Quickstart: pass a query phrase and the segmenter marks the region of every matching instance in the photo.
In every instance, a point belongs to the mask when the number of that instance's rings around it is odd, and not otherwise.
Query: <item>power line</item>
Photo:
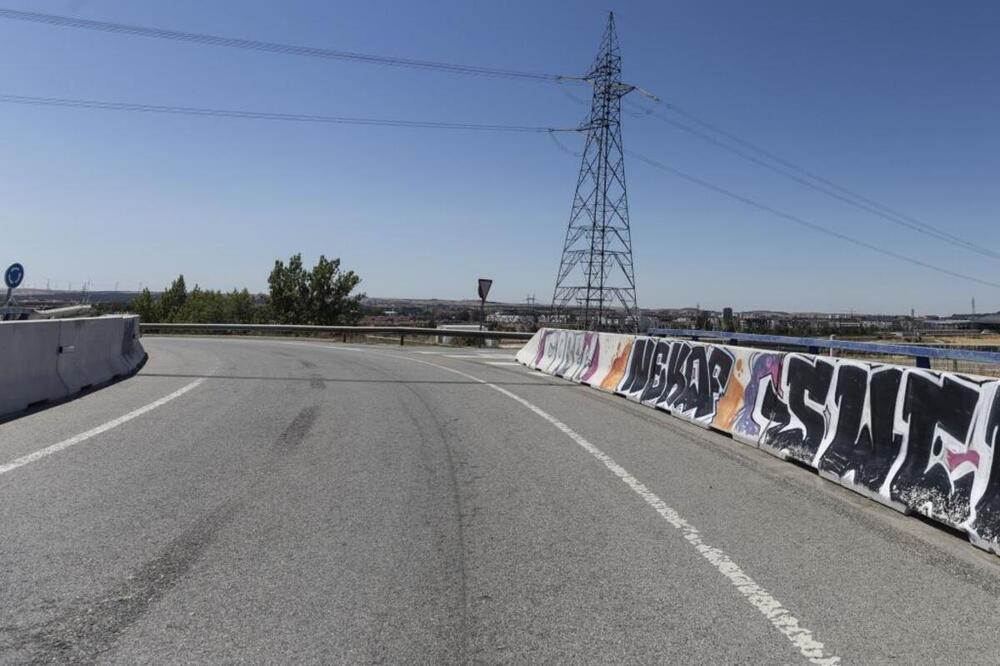
[[[905,228],[978,254],[1000,260],[1000,253],[989,249],[908,215],[894,210],[885,205],[850,190],[778,156],[773,153],[703,120],[671,103],[666,103],[665,108],[780,165],[780,167],[697,129],[660,113],[651,108],[645,109],[643,115],[649,115],[771,171],[812,189]],[[633,108],[642,109],[640,105],[632,103]]]
[[[195,107],[140,104],[122,102],[0,94],[0,103],[6,103],[133,112],[175,114],[182,115],[281,121],[416,128],[533,133],[578,132],[580,128],[563,128],[532,126],[407,120],[403,119],[385,119],[263,112]]]
[[[626,151],[627,155],[648,165],[664,171],[717,193],[812,230],[896,259],[954,277],[992,287],[1000,288],[1000,283],[992,282],[947,269],[876,245],[825,227],[819,224],[780,210],[758,201],[731,191],[653,159],[631,151]]]
[[[459,74],[554,82],[571,81],[583,81],[581,77],[542,73],[386,56],[312,47],[163,29],[127,24],[90,20],[65,16],[0,8],[0,18],[104,32],[232,48],[245,49],[278,54],[357,62],[369,64],[440,71]]]
[[[195,107],[169,106],[61,98],[6,95],[0,94],[0,103],[8,103],[133,112],[174,114],[198,116],[337,124],[366,125],[417,128],[536,133],[579,132],[589,128],[554,128],[548,127],[405,120],[401,119],[383,119],[261,112]],[[626,151],[633,158],[718,193],[815,231],[829,235],[887,256],[951,276],[1000,289],[1000,284],[967,275],[892,251],[830,229],[736,193],[730,191],[638,153]]]

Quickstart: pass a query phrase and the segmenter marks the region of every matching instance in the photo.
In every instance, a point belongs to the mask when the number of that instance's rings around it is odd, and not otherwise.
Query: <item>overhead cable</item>
[[[709,134],[661,113],[650,107],[641,114],[653,117],[760,166],[800,184],[900,226],[974,253],[1000,260],[1000,252],[985,248],[979,243],[962,238],[945,230],[895,210],[874,200],[852,191],[810,171],[778,156],[773,153],[705,121],[671,103],[666,103],[663,107],[747,149],[738,148]],[[633,108],[642,109],[640,105],[632,103]],[[766,159],[762,159],[748,150],[756,153]]]
[[[583,77],[533,72],[413,59],[313,47],[164,29],[11,9],[0,8],[0,19],[16,20],[58,26],[215,46],[253,50],[270,53],[347,61],[378,65],[441,71],[459,74],[554,82],[571,81],[584,81]]]
[[[626,151],[627,155],[648,165],[676,176],[707,189],[806,228],[853,244],[886,256],[960,279],[991,287],[1000,288],[1000,283],[989,281],[945,268],[874,244],[834,230],[796,215],[785,212],[746,196],[731,191],[654,159],[631,151]]]
[[[387,119],[306,114],[296,114],[208,108],[127,103],[123,102],[0,94],[0,103],[5,103],[134,112],[171,114],[280,121],[417,128],[532,133],[577,132],[579,128],[564,128],[533,126],[410,120],[404,119]]]

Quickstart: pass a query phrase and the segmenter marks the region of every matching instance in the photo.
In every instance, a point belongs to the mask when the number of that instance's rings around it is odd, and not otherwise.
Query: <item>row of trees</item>
[[[146,288],[133,300],[130,309],[148,322],[221,323],[267,323],[333,325],[354,325],[361,319],[363,294],[351,294],[362,280],[352,271],[341,271],[339,259],[328,259],[322,255],[311,271],[305,268],[300,254],[294,254],[287,263],[277,259],[269,277],[269,295],[257,298],[245,289],[228,292],[203,289],[197,285],[189,292],[182,274],[168,288],[156,297]]]

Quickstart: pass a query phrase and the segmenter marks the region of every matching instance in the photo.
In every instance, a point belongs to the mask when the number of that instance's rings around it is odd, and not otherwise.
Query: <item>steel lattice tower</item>
[[[622,97],[636,88],[621,82],[621,56],[612,12],[609,17],[599,53],[586,78],[593,86],[592,105],[588,121],[581,129],[586,131],[586,141],[553,297],[553,313],[569,314],[568,307],[583,309],[582,327],[591,330],[614,328],[633,331],[639,328],[620,121]]]

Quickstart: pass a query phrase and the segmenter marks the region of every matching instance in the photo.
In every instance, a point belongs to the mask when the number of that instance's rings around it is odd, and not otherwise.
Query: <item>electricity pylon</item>
[[[581,327],[591,330],[614,329],[636,331],[639,323],[637,305],[621,131],[621,98],[637,87],[621,82],[621,56],[612,12],[609,18],[598,56],[586,77],[593,87],[592,105],[588,121],[581,129],[586,132],[586,141],[553,297],[553,314],[568,316],[570,308],[582,309],[582,319],[577,320]]]

